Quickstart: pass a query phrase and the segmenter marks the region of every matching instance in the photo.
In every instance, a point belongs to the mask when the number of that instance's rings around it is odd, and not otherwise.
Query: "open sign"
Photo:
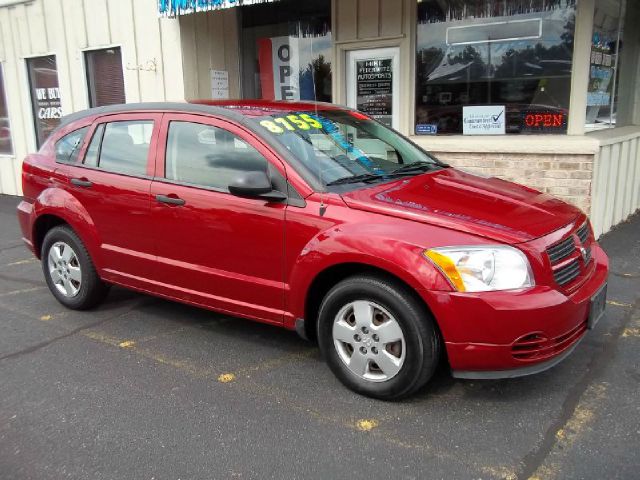
[[[550,112],[526,112],[523,117],[524,128],[527,130],[566,130],[566,113],[562,112]]]

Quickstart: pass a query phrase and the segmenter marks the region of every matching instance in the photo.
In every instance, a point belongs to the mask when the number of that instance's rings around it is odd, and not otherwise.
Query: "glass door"
[[[346,81],[347,103],[349,107],[354,108],[386,125],[399,130],[399,47],[388,48],[370,49],[347,51]]]

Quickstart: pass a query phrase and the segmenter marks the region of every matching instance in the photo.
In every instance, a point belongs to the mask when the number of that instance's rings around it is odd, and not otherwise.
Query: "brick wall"
[[[432,152],[435,156],[445,162],[473,173],[488,176],[493,176],[526,185],[559,198],[575,205],[586,213],[590,215],[594,155],[566,154],[562,155],[536,154],[468,153]]]

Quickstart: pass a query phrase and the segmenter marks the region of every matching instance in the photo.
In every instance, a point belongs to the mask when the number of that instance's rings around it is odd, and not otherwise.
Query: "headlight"
[[[467,247],[447,247],[425,250],[424,255],[434,263],[447,278],[455,289],[462,292],[474,292],[515,289],[530,287],[534,285],[529,263],[524,254],[516,248],[505,246],[471,246]]]

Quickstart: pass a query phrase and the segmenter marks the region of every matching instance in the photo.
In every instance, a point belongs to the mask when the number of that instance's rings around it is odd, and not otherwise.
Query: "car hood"
[[[444,169],[373,186],[342,194],[345,203],[352,208],[418,221],[472,234],[511,244],[526,242],[547,234],[568,224],[582,214],[578,209],[560,200],[527,187],[495,178],[484,178],[451,168]]]

